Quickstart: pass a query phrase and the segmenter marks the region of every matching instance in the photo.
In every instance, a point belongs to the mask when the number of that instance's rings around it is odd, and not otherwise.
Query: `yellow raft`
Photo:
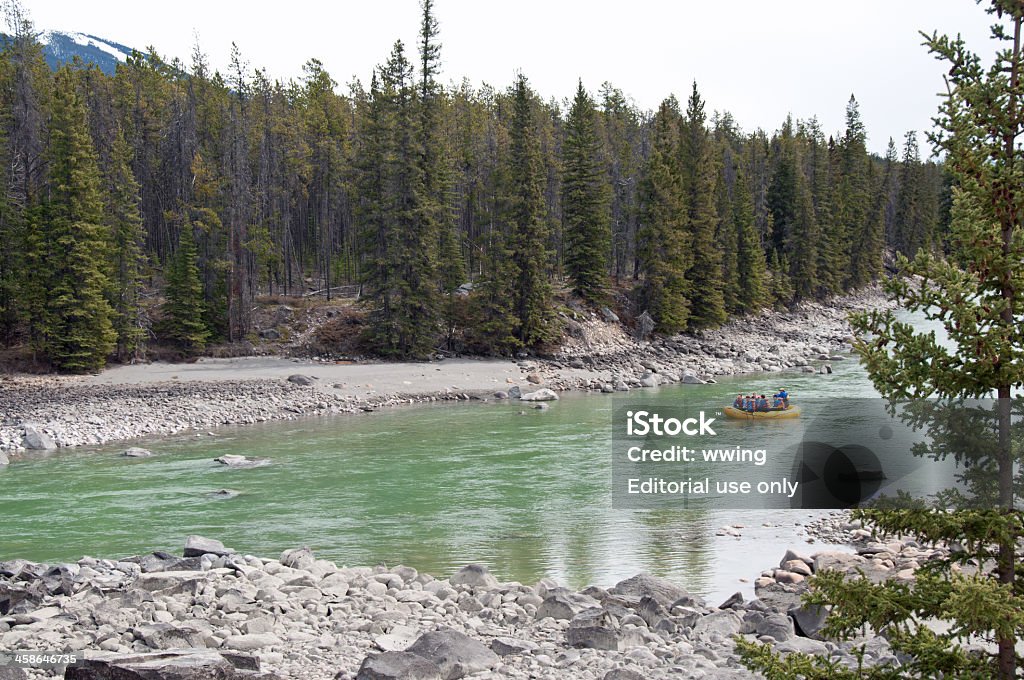
[[[750,412],[741,410],[731,406],[724,407],[724,413],[727,418],[742,420],[771,420],[792,419],[800,417],[800,410],[798,406],[791,406],[787,409],[783,410],[769,411],[760,411]]]

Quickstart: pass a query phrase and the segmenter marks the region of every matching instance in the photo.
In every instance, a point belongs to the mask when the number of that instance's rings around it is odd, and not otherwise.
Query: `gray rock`
[[[795,652],[805,654],[827,656],[829,652],[828,647],[824,642],[803,637],[795,637],[780,643],[775,646],[776,652],[786,653]]]
[[[780,642],[790,639],[795,635],[794,627],[792,618],[783,613],[772,612],[748,611],[744,616],[740,632],[746,634],[767,635]]]
[[[640,377],[639,381],[642,386],[650,388],[657,387],[659,384],[658,378],[652,375],[650,376]]]
[[[240,493],[238,490],[223,488],[210,493],[209,495],[211,498],[223,500],[229,499],[237,497]]]
[[[743,622],[739,615],[735,612],[731,610],[722,610],[714,612],[703,617],[695,625],[693,629],[695,633],[718,633],[724,636],[730,636],[739,632]]]
[[[600,606],[596,600],[588,596],[572,593],[560,589],[549,594],[537,608],[535,618],[539,620],[548,617],[558,620],[570,620],[583,611],[587,609]]]
[[[547,388],[542,388],[531,393],[523,394],[519,397],[523,401],[551,401],[559,399],[558,394],[552,390]]]
[[[80,657],[79,663],[66,669],[64,678],[68,680],[238,680],[258,677],[250,672],[259,669],[259,662],[257,658],[236,654],[222,654],[212,650],[181,649],[155,653],[117,654],[102,653],[90,654],[88,659]]]
[[[495,391],[492,396],[496,399],[504,400],[509,398],[509,393],[505,391]]]
[[[131,447],[123,451],[121,455],[128,457],[140,458],[145,457],[149,457],[153,455],[152,451],[139,447]]]
[[[22,443],[24,448],[32,450],[55,450],[57,447],[54,441],[50,435],[31,426],[26,426]]]
[[[600,389],[602,393],[612,393],[616,390],[613,385],[609,383],[602,383]]]
[[[613,386],[614,392],[626,392],[631,391],[629,387],[623,380],[617,380]]]
[[[692,373],[686,372],[682,377],[681,382],[684,384],[707,384],[707,381],[703,380]]]
[[[242,455],[226,454],[217,458],[213,459],[214,461],[231,468],[245,468],[262,467],[271,463],[270,459],[264,458],[250,458]]]
[[[367,656],[363,661],[356,675],[356,680],[444,680],[446,676],[442,674],[441,667],[426,658],[410,652],[397,651]]]
[[[741,592],[736,592],[717,607],[722,610],[734,608],[738,605],[742,605],[744,602],[744,598]]]
[[[205,554],[213,554],[219,556],[234,554],[234,551],[225,547],[222,542],[197,535],[191,535],[187,537],[183,553],[183,557],[200,557]]]
[[[816,605],[803,605],[791,609],[789,613],[795,624],[797,632],[802,636],[818,640],[825,639],[821,632],[825,626],[829,611],[827,608]]]
[[[458,678],[492,669],[499,661],[499,656],[479,642],[453,629],[446,627],[441,627],[436,630],[423,634],[407,651],[416,654],[434,663],[440,668],[442,677],[449,679]]]
[[[471,564],[463,567],[450,577],[449,581],[451,585],[462,585],[469,586],[473,588],[480,588],[489,589],[497,587],[498,583],[496,578],[490,573],[486,566],[478,564]]]
[[[313,566],[316,561],[313,551],[308,547],[305,546],[301,548],[284,551],[279,559],[284,566],[295,569],[308,570]]]
[[[572,619],[566,632],[566,641],[568,645],[574,647],[618,651],[620,647],[620,639],[618,622],[608,611],[598,608],[591,608],[580,613]]]
[[[603,676],[603,680],[647,680],[648,676],[634,670],[626,668],[618,668],[609,671]]]
[[[612,323],[619,323],[619,317],[609,308],[606,306],[599,309],[603,319],[607,322]]]
[[[292,374],[287,379],[288,382],[303,386],[312,386],[315,382],[313,378],[300,374]]]
[[[0,466],[4,466],[9,465],[10,462],[8,457],[5,452],[0,451]]]
[[[259,336],[264,339],[269,340],[277,340],[281,338],[280,332],[273,328],[267,328],[259,331]]]
[[[672,604],[689,595],[686,590],[665,579],[645,573],[642,573],[628,579],[621,581],[608,591],[612,594],[640,598],[646,596],[651,597],[664,607],[670,608]]]
[[[508,389],[508,397],[511,399],[521,399],[521,389],[518,385],[514,385]]]
[[[252,633],[229,637],[223,643],[225,648],[230,649],[246,651],[252,651],[270,647],[280,646],[283,642],[276,635],[269,633]]]
[[[189,625],[178,626],[170,623],[156,623],[137,627],[132,631],[135,637],[142,640],[147,646],[153,649],[167,650],[186,647],[199,648],[205,648],[205,632],[196,627]]]
[[[506,637],[493,638],[490,645],[491,649],[500,656],[516,654],[522,655],[531,653],[539,649],[539,645],[532,641]]]

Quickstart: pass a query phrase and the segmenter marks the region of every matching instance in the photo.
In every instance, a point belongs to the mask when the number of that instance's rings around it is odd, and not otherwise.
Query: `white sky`
[[[710,111],[729,110],[744,130],[776,130],[789,112],[799,119],[817,115],[827,135],[843,130],[845,103],[852,92],[857,97],[872,151],[883,152],[890,135],[901,145],[904,131],[930,129],[945,69],[920,44],[919,30],[961,35],[985,58],[994,51],[987,28],[995,19],[970,0],[718,0],[694,1],[520,0],[511,3],[480,0],[435,0],[435,13],[440,23],[444,81],[485,82],[504,89],[521,69],[542,97],[564,100],[574,94],[577,78],[595,95],[603,81],[609,80],[647,110],[673,92],[684,103],[695,78]],[[136,0],[22,0],[37,28],[85,32],[141,49],[151,45],[168,58],[178,56],[188,64],[196,38],[214,68],[225,70],[232,40],[251,65],[282,79],[301,76],[301,66],[311,57],[319,58],[343,90],[354,75],[367,84],[373,66],[384,61],[395,39],[402,39],[413,56],[419,17],[418,0],[263,1],[179,0],[169,3],[140,3]]]

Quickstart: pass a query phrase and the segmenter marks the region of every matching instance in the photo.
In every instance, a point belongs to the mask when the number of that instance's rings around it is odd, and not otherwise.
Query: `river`
[[[694,592],[715,598],[746,590],[761,570],[775,565],[787,547],[800,547],[799,525],[821,514],[818,510],[625,510],[612,508],[610,420],[617,397],[569,392],[543,412],[518,401],[414,406],[379,412],[217,429],[213,432],[138,442],[157,455],[135,460],[118,455],[126,445],[74,449],[19,462],[0,473],[0,560],[18,557],[38,561],[68,561],[87,555],[118,557],[155,550],[179,551],[188,533],[213,537],[242,552],[271,557],[287,548],[308,545],[320,556],[348,566],[403,563],[442,577],[468,562],[483,562],[501,579],[531,583],[545,576],[576,588],[589,584],[607,585],[644,570],[675,580]],[[834,374],[777,373],[727,377],[715,385],[675,385],[631,393],[631,398],[664,405],[683,398],[720,409],[739,391],[773,392],[783,384],[798,397],[821,399],[878,396],[855,357],[833,363]],[[211,459],[228,453],[271,458],[273,464],[255,469],[227,469]],[[742,538],[715,535],[718,527],[743,524]],[[239,492],[224,499],[213,493],[222,488]]]

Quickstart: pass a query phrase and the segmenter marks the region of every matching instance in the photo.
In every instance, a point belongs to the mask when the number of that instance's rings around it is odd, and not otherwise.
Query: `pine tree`
[[[77,92],[73,73],[66,67],[56,73],[50,126],[48,199],[45,205],[45,236],[47,280],[41,335],[41,348],[55,368],[71,372],[89,372],[101,369],[115,346],[116,334],[111,324],[112,311],[104,295],[110,286],[104,273],[104,247],[107,241],[103,224],[103,209],[100,174],[87,122],[85,106]]]
[[[371,193],[363,198],[364,230],[372,230],[365,245],[368,257],[364,271],[364,303],[370,310],[370,324],[366,338],[372,350],[387,355],[422,358],[428,356],[436,347],[440,316],[440,302],[437,269],[438,234],[436,204],[425,199],[423,141],[419,128],[421,111],[417,111],[417,94],[412,81],[412,67],[406,58],[402,42],[397,42],[385,66],[379,69],[379,86],[376,79],[371,86],[371,105],[367,131],[370,148],[362,170],[362,183]]]
[[[114,313],[112,321],[117,337],[116,349],[118,360],[123,362],[138,358],[142,351],[146,333],[142,316],[141,300],[144,234],[142,221],[138,206],[138,195],[139,187],[129,167],[131,152],[119,130],[113,146],[110,168],[107,179],[107,199],[106,219],[110,234],[113,271],[110,279],[111,285],[110,300]]]
[[[550,251],[547,212],[544,195],[544,175],[534,121],[532,99],[526,78],[520,73],[512,93],[512,119],[511,123],[506,218],[511,227],[512,258],[517,270],[518,287],[515,293],[515,309],[518,320],[517,337],[524,347],[533,348],[555,340],[558,331],[552,306],[552,293],[549,278],[552,256]]]
[[[692,261],[691,237],[686,230],[686,205],[678,165],[678,121],[680,117],[677,103],[673,97],[662,103],[655,118],[650,155],[643,172],[639,192],[640,213],[637,248],[643,280],[639,293],[639,302],[655,321],[657,332],[672,334],[686,330],[690,312],[689,294],[690,288],[686,276]]]
[[[203,350],[211,334],[205,320],[206,316],[202,281],[197,264],[197,253],[192,224],[187,222],[181,228],[176,251],[172,258],[168,274],[165,295],[166,300],[162,308],[164,319],[162,326],[163,335],[189,353],[197,353]]]
[[[721,250],[715,237],[718,219],[714,201],[719,172],[713,140],[709,139],[703,101],[694,82],[680,136],[680,165],[682,185],[687,207],[685,228],[689,234],[692,259],[686,274],[689,289],[690,307],[688,327],[694,329],[712,328],[721,325],[727,319],[722,289]]]
[[[841,226],[841,236],[845,237],[844,241],[848,265],[844,279],[844,288],[860,288],[876,278],[880,270],[883,244],[877,230],[877,222],[871,214],[871,181],[869,175],[870,162],[866,149],[866,134],[855,97],[851,95],[846,112],[846,129],[839,152],[840,162],[838,188],[840,211],[836,216]]]
[[[907,413],[939,414],[949,406],[958,417],[958,431],[950,431],[938,420],[925,420],[931,458],[953,439],[967,440],[966,466],[956,473],[964,488],[942,494],[934,505],[907,509],[858,510],[854,515],[882,532],[912,536],[923,544],[956,542],[961,547],[947,560],[934,561],[916,572],[913,583],[844,578],[842,574],[826,572],[815,576],[810,603],[831,606],[826,634],[848,639],[867,628],[885,633],[900,661],[868,670],[872,678],[1017,678],[1020,671],[1015,648],[1024,632],[1024,574],[1020,573],[1018,551],[1024,532],[1024,513],[1018,508],[1020,404],[1010,397],[1024,382],[1024,233],[1023,171],[1018,140],[1024,131],[1024,92],[1021,87],[1024,52],[1021,43],[1024,8],[1019,3],[994,0],[988,11],[1012,20],[1011,47],[997,53],[995,64],[987,70],[962,41],[935,34],[927,40],[930,51],[949,65],[946,94],[930,138],[937,151],[944,152],[955,184],[947,260],[920,248],[912,262],[901,254],[896,260],[902,276],[885,282],[890,297],[904,308],[943,325],[947,341],[939,342],[934,331],[920,332],[890,311],[867,311],[852,318],[859,340],[855,347],[875,386],[893,407],[902,402]],[[794,654],[780,660],[768,647],[738,643],[747,664],[771,680],[797,678],[866,678],[864,671],[836,667],[830,660]],[[965,649],[965,640],[993,640],[995,653]],[[991,503],[961,505],[971,490]],[[922,623],[935,618],[951,624],[944,633]],[[983,425],[979,432],[965,429],[967,418]],[[996,23],[993,37],[1007,39],[1004,26]],[[992,471],[995,478],[978,477],[977,472]]]
[[[754,225],[753,204],[746,179],[738,174],[731,208],[732,220],[736,234],[736,257],[738,269],[739,285],[736,311],[743,313],[753,313],[758,311],[767,303],[771,301],[771,282],[767,269],[764,252]]]
[[[738,190],[738,170],[734,167],[730,149],[726,146],[722,166],[722,176],[717,185],[715,198],[718,228],[715,237],[722,254],[722,286],[723,302],[727,313],[732,314],[741,312],[740,293],[742,271],[739,264],[739,234],[734,207],[734,198]]]
[[[593,303],[602,302],[605,293],[611,244],[611,231],[609,207],[610,193],[603,167],[601,145],[595,131],[595,104],[579,80],[577,92],[568,116],[563,154],[562,203],[565,269],[575,294]]]

